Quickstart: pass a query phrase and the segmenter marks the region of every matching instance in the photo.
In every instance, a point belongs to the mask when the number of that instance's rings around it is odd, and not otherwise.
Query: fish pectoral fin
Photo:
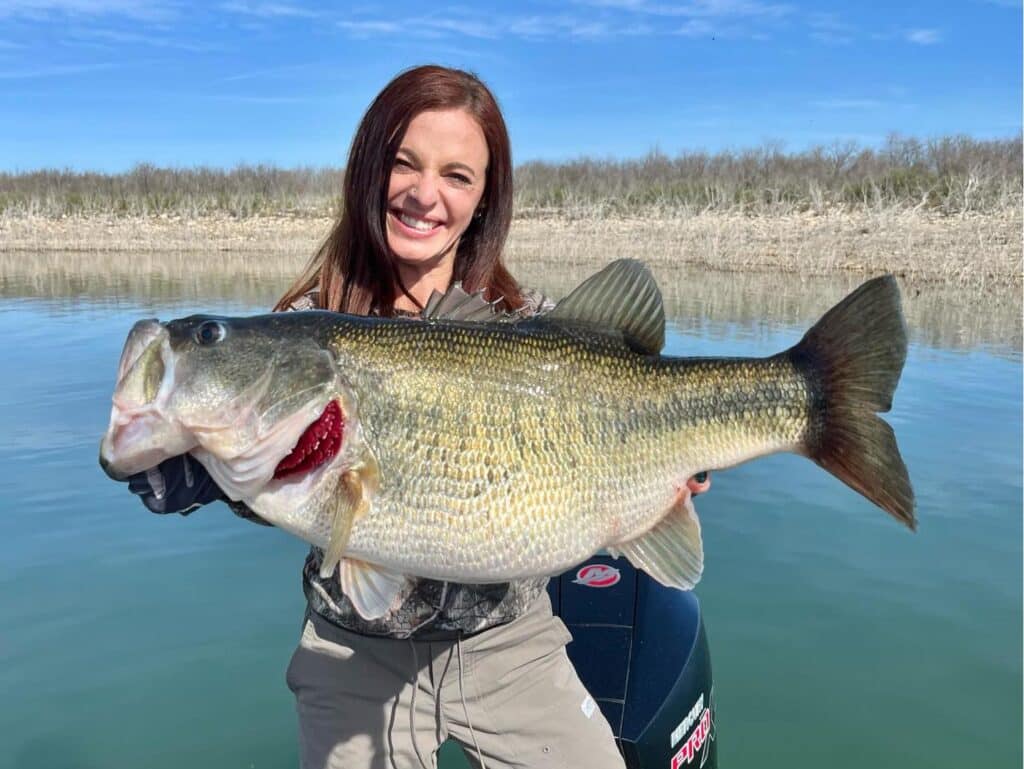
[[[377,619],[400,606],[408,595],[411,582],[405,575],[395,573],[373,564],[344,557],[354,522],[369,512],[369,498],[375,490],[379,481],[379,472],[375,461],[363,463],[344,472],[339,481],[337,493],[337,505],[327,547],[321,562],[320,576],[325,579],[330,577],[337,567],[340,586],[344,594],[348,596],[359,615],[368,620]]]
[[[663,585],[686,590],[692,589],[700,579],[703,569],[703,550],[700,525],[690,494],[687,490],[677,500],[666,515],[650,530],[638,538],[606,548],[614,556],[624,555],[636,568],[641,569]]]
[[[368,507],[363,478],[359,470],[349,470],[342,474],[337,494],[337,503],[327,546],[321,562],[320,573],[321,578],[328,579],[342,559],[350,536],[353,522],[366,513]]]
[[[340,583],[343,592],[350,600],[361,617],[368,620],[378,619],[401,606],[408,594],[408,588],[410,581],[405,575],[396,573],[367,562],[346,558],[340,562]]]

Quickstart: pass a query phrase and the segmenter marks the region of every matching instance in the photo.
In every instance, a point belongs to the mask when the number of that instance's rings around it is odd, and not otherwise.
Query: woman
[[[302,767],[431,767],[437,749],[448,736],[458,740],[483,767],[585,766],[597,769],[623,766],[610,728],[580,682],[563,649],[572,636],[552,613],[544,577],[499,584],[467,585],[420,579],[400,610],[379,620],[363,620],[339,589],[337,579],[319,577],[321,550],[312,548],[302,575],[309,605],[299,645],[286,675],[298,705]],[[308,268],[278,302],[276,310],[319,308],[359,314],[418,314],[433,291],[444,292],[455,280],[509,311],[538,312],[538,299],[523,292],[502,263],[501,255],[512,214],[512,167],[507,133],[499,108],[485,84],[467,72],[426,65],[402,73],[375,98],[356,131],[345,175],[343,212]],[[132,488],[152,510],[186,512],[221,495],[201,467],[186,456],[172,460],[133,480]],[[694,493],[708,487],[691,480],[687,487]]]

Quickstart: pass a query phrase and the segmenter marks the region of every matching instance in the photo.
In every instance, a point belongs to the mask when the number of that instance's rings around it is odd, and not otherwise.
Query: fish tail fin
[[[912,529],[916,529],[913,489],[892,428],[876,414],[888,411],[907,355],[907,335],[897,283],[890,274],[866,282],[829,311],[811,328],[800,342],[786,353],[808,378],[818,399],[804,449],[812,460]]]

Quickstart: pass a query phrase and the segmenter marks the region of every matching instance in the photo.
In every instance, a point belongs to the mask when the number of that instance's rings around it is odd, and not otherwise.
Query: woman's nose
[[[415,184],[410,188],[408,194],[416,203],[425,208],[433,207],[437,200],[438,190],[437,181],[429,174],[420,174],[416,180]]]

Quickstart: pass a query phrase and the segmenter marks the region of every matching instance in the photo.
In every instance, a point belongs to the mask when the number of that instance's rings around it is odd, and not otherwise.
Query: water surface
[[[964,296],[948,289],[908,287],[906,305],[913,342],[890,420],[895,429],[919,497],[920,531],[914,535],[809,462],[790,456],[768,458],[714,476],[713,492],[697,500],[704,527],[707,570],[699,588],[712,650],[722,767],[940,767],[1021,765],[1021,403],[1020,308],[1018,295]],[[152,515],[98,469],[95,451],[107,419],[118,355],[127,330],[138,317],[174,317],[196,311],[246,313],[264,309],[277,297],[293,267],[265,274],[191,264],[157,272],[133,271],[131,264],[94,266],[103,257],[27,256],[0,280],[0,323],[5,375],[0,382],[0,692],[0,767],[276,767],[296,764],[294,715],[283,677],[304,610],[299,577],[306,546],[281,532],[247,524],[218,503],[187,517]],[[668,353],[684,355],[765,355],[793,344],[816,317],[857,282],[855,278],[807,281],[781,276],[719,276],[661,269],[669,314]],[[586,270],[537,265],[520,270],[526,281],[559,296]]]

